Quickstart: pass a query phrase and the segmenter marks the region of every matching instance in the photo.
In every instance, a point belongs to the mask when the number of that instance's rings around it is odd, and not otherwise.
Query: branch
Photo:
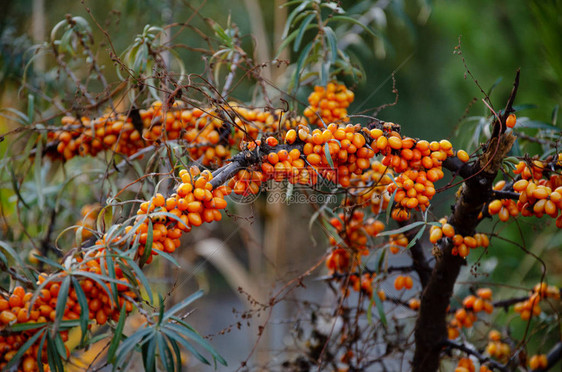
[[[540,372],[547,371],[553,367],[561,358],[562,360],[562,341],[559,341],[558,343],[554,345],[547,355],[547,359],[548,363],[546,368],[541,368],[532,370],[532,372]]]
[[[460,350],[477,358],[480,364],[486,363],[496,369],[507,372],[508,368],[504,365],[497,362],[489,357],[482,355],[478,351],[468,347],[463,344],[459,344],[454,342],[450,340],[445,340],[443,343],[444,346],[451,348]]]
[[[419,277],[422,288],[426,287],[429,281],[432,270],[429,264],[422,245],[422,240],[420,237],[414,244],[409,251],[413,260],[413,267]],[[404,233],[410,242],[413,239],[419,230],[420,229],[412,229]],[[398,225],[402,226],[406,223],[401,223]]]
[[[230,163],[212,172],[213,178],[210,182],[215,188],[225,183],[239,171],[254,165],[260,164],[262,158],[272,152],[277,152],[283,149],[290,151],[295,148],[300,150],[302,152],[305,142],[298,140],[296,142],[290,145],[286,144],[281,144],[274,147],[268,146],[267,144],[263,144],[254,150],[245,150],[240,152],[230,159],[229,158]]]
[[[516,192],[510,191],[496,190],[492,190],[491,195],[492,199],[507,199],[518,200],[521,194]]]
[[[447,309],[453,292],[453,288],[461,268],[467,262],[462,257],[452,254],[452,243],[448,241],[443,243],[428,283],[422,295],[420,313],[415,325],[415,341],[416,345],[413,362],[413,372],[437,371],[439,366],[442,342],[447,339],[447,326],[446,321]],[[501,162],[510,150],[515,140],[514,136],[508,132],[502,134],[498,131],[497,136],[492,136],[487,145],[477,161],[470,165],[469,171],[471,175],[465,182],[457,199],[452,214],[448,219],[455,231],[463,236],[472,235],[479,222],[478,216],[483,206],[487,201],[493,186],[493,182],[501,166]],[[514,88],[506,106],[506,112],[511,109],[518,84],[519,73],[517,73]]]

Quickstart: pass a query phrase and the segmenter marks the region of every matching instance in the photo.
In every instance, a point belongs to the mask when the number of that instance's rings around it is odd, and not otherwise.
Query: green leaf
[[[500,84],[503,79],[503,77],[499,77],[492,85],[489,90],[488,89],[487,95],[490,96],[494,89]]]
[[[117,353],[117,359],[113,366],[113,370],[117,369],[128,355],[141,341],[144,337],[155,331],[151,328],[143,328],[145,329],[137,330],[134,334],[127,338],[121,344],[117,350],[116,355]]]
[[[173,256],[168,253],[157,249],[153,249],[154,252],[157,252],[158,255],[164,258],[175,266],[179,268],[181,268],[181,266]]]
[[[89,311],[88,302],[84,292],[77,279],[72,275],[72,281],[73,287],[76,293],[77,297],[78,305],[79,303],[81,309],[79,321],[80,321],[81,335],[80,344],[84,343],[88,331],[89,315]]]
[[[27,119],[29,124],[31,124],[33,123],[35,100],[33,95],[32,94],[28,94],[28,102]]]
[[[40,256],[36,255],[35,257],[40,261],[48,265],[58,269],[61,270],[65,270],[64,267],[55,261],[48,258],[44,256]]]
[[[185,339],[182,336],[172,329],[167,328],[163,328],[162,331],[167,337],[177,342],[190,352],[200,361],[205,364],[210,365],[211,363],[200,353]]]
[[[385,261],[387,250],[385,249],[384,248],[379,256],[379,258],[377,264],[377,273],[379,273],[382,271],[382,267]]]
[[[330,18],[329,22],[336,21],[347,22],[352,23],[361,27],[362,28],[372,36],[376,38],[380,37],[380,35],[373,30],[362,23],[358,20],[348,16],[337,15]]]
[[[172,316],[186,308],[189,305],[193,302],[202,297],[204,293],[203,290],[198,290],[198,291],[194,293],[180,302],[175,305],[167,311],[165,313],[163,317],[163,321],[167,320]]]
[[[119,320],[116,327],[115,331],[108,350],[107,357],[108,361],[113,361],[116,352],[120,342],[123,336],[123,331],[125,323],[126,317],[126,306],[122,306],[121,308]]]
[[[406,247],[406,249],[410,249],[422,235],[425,230],[427,226],[427,224],[424,224],[422,227],[411,240]]]
[[[368,306],[367,317],[367,321],[369,325],[371,325],[373,324],[372,317],[372,313],[371,309],[375,303],[374,297],[378,297],[378,293],[374,292],[370,299],[369,305]]]
[[[20,269],[24,268],[24,272],[27,278],[33,279],[33,283],[35,281],[35,277],[33,275],[26,267],[26,266],[21,258],[11,246],[7,243],[1,240],[0,241],[0,249],[5,251],[15,262],[19,268]],[[14,262],[9,262],[10,266],[14,266]]]
[[[291,12],[287,18],[283,32],[281,38],[283,40],[287,38],[287,35],[293,23],[293,21],[297,16],[301,14],[303,10],[307,7],[310,2],[311,1],[303,1],[302,3]],[[282,5],[287,6],[290,5],[287,3]],[[280,50],[282,50],[281,47]]]
[[[58,329],[65,311],[66,304],[67,302],[70,285],[71,280],[71,276],[66,276],[62,282],[60,286],[55,312],[55,320],[52,328],[55,333]]]
[[[153,337],[148,340],[148,342],[143,345],[143,354],[142,352],[144,366],[146,371],[150,372],[154,372],[156,370],[155,361],[156,339],[157,338]]]
[[[538,107],[538,105],[534,104],[522,104],[520,105],[515,105],[513,106],[513,110],[517,112],[522,111],[529,109],[539,108]]]
[[[280,45],[277,53],[274,59],[277,59],[282,51],[296,38],[299,33],[300,29],[298,29],[294,31],[286,38],[283,41]],[[308,31],[307,30],[318,26],[316,25],[308,25],[304,31]]]
[[[156,337],[156,341],[160,358],[161,363],[164,368],[164,370],[172,372],[176,369],[174,369],[173,357],[170,349],[162,334],[157,332]]]
[[[1,252],[3,251],[0,251],[0,260],[5,266],[9,266],[8,260],[6,256]]]
[[[395,189],[388,203],[388,205],[386,211],[386,223],[388,224],[392,208],[393,208],[395,196],[398,190],[398,189],[399,188]],[[395,183],[394,179],[391,176],[392,181]],[[381,236],[381,234],[378,234],[378,236]]]
[[[337,39],[335,33],[332,29],[332,28],[327,26],[323,29],[328,42],[329,47],[330,46],[331,62],[333,65],[336,61],[338,54]]]
[[[47,348],[48,362],[49,366],[53,372],[57,372],[59,371],[63,372],[64,368],[62,364],[62,361],[58,354],[57,346],[52,338],[48,337],[47,338]]]
[[[531,120],[527,117],[517,118],[516,128],[522,128],[543,129],[557,131],[561,130],[559,128],[548,123],[536,120]]]
[[[307,16],[301,25],[298,30],[299,31],[294,43],[293,48],[293,52],[297,52],[300,46],[303,37],[305,32],[308,30],[308,26],[313,19],[315,18],[315,14],[309,14],[311,15]]]
[[[151,220],[149,218],[148,223],[148,225],[147,238],[143,254],[139,264],[141,268],[146,262],[150,256],[152,251],[153,235],[153,225]]]
[[[295,92],[297,90],[299,81],[300,74],[302,73],[302,69],[305,62],[308,57],[309,54],[313,45],[312,41],[306,45],[301,53],[297,62],[297,65],[294,74],[293,87]]]
[[[56,350],[59,355],[61,360],[67,360],[67,352],[63,341],[61,335],[57,332],[55,335],[54,339],[54,343],[56,348]],[[62,372],[65,369],[61,369]]]
[[[181,369],[182,361],[181,351],[180,350],[178,345],[176,341],[170,338],[166,337],[167,341],[168,340],[171,345],[174,352],[175,357],[176,361],[176,365],[180,367],[177,369]]]
[[[132,68],[136,78],[140,78],[141,72],[145,72],[147,64],[148,56],[148,47],[146,43],[143,43],[136,51],[134,55],[134,60]]]
[[[142,285],[145,289],[149,298],[149,304],[153,305],[154,299],[153,301],[153,296],[151,288],[147,279],[143,272],[134,260],[129,257],[125,258],[127,262],[129,267],[132,268],[136,275],[136,278],[140,281]]]
[[[559,106],[558,104],[554,106],[551,116],[551,119],[552,125],[556,126],[557,124],[558,118]]]
[[[100,231],[106,231],[106,228],[112,226],[113,212],[113,207],[112,205],[108,205],[103,208],[102,208],[97,217],[96,226],[97,224],[97,230]]]
[[[39,337],[45,334],[45,330],[42,330],[37,332],[30,338],[19,348],[17,352],[8,363],[4,368],[5,371],[9,371],[11,367],[15,366],[19,361],[25,352],[27,352],[30,348],[37,340]]]
[[[48,332],[43,332],[43,336],[42,336],[40,341],[39,344],[37,356],[37,361],[39,369],[40,372],[44,372],[43,364],[42,359],[44,358],[42,358],[44,347],[44,345]]]
[[[204,348],[210,353],[212,354],[213,358],[217,360],[222,364],[226,366],[227,365],[226,361],[222,358],[210,344],[210,343],[201,336],[188,324],[182,320],[177,318],[173,318],[178,324],[167,323],[166,327],[175,329],[178,332],[195,341]]]
[[[416,221],[400,228],[392,230],[386,231],[384,231],[378,234],[377,237],[393,235],[405,232],[410,230],[418,226],[426,224],[426,223],[425,221]],[[428,224],[433,224],[431,223],[427,223]]]
[[[385,329],[387,325],[387,321],[382,302],[380,298],[379,297],[377,292],[374,292],[372,297],[373,297],[379,316],[380,319]]]
[[[9,120],[12,120],[22,125],[26,125],[30,123],[29,118],[25,114],[20,111],[13,108],[0,108],[0,113],[4,112],[8,112],[16,116],[14,117],[4,114],[0,114],[0,116],[4,117]]]
[[[119,280],[116,276],[115,269],[115,259],[114,255],[107,255],[102,257],[105,262],[107,266],[108,274],[110,279]],[[116,307],[118,307],[119,299],[117,287],[117,283],[115,281],[111,281],[110,284],[112,296]],[[105,269],[103,263],[102,265],[102,269]]]
[[[332,169],[335,169],[332,157],[329,151],[329,146],[327,141],[324,145],[324,153],[328,162],[328,163]]]

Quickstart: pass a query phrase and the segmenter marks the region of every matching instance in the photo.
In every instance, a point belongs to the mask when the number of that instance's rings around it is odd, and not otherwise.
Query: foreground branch
[[[452,242],[445,241],[442,245],[429,281],[422,295],[420,313],[415,326],[415,339],[416,347],[413,362],[413,371],[438,371],[440,356],[443,343],[447,338],[446,316],[453,288],[461,268],[466,262],[462,257],[452,254]],[[487,144],[486,149],[468,172],[471,176],[466,179],[449,220],[457,233],[463,236],[472,235],[480,220],[478,216],[492,189],[493,182],[501,165],[502,160],[510,150],[516,138],[512,134],[497,132]],[[510,111],[516,91],[516,83],[505,112]]]

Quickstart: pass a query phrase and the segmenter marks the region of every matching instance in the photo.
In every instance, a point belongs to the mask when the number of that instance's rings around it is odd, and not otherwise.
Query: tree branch
[[[548,363],[546,368],[541,368],[532,370],[532,372],[542,372],[547,371],[553,367],[556,363],[562,359],[562,341],[559,341],[549,352],[547,355],[547,359]]]
[[[447,309],[453,292],[453,288],[461,268],[467,262],[462,257],[452,254],[452,244],[447,240],[442,243],[440,253],[436,258],[436,263],[422,295],[420,313],[415,325],[415,341],[416,345],[413,362],[413,372],[437,371],[439,367],[440,357],[443,341],[447,339],[447,326],[446,321]],[[478,160],[470,166],[470,177],[466,180],[454,207],[453,213],[448,220],[458,234],[465,236],[472,235],[479,221],[478,216],[483,206],[487,201],[492,189],[493,182],[501,165],[502,159],[506,156],[515,140],[514,136],[508,132],[502,134],[498,131],[488,142],[484,152],[480,156]],[[519,75],[519,71],[516,76],[516,81],[504,113],[510,111],[517,90]]]

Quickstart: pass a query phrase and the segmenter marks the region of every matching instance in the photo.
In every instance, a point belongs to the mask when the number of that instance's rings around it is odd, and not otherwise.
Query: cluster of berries
[[[476,291],[476,296],[472,295],[467,296],[463,301],[463,306],[455,311],[454,318],[449,322],[448,329],[448,339],[455,339],[459,336],[461,327],[470,328],[477,319],[477,313],[484,311],[489,314],[493,312],[494,308],[493,304],[491,303],[492,297],[492,290],[489,288],[481,288]]]
[[[548,366],[548,360],[546,355],[544,354],[535,354],[534,356],[533,354],[529,360],[529,367],[533,370],[546,369]]]
[[[463,236],[455,233],[455,230],[453,226],[447,222],[447,219],[443,218],[439,220],[442,226],[435,225],[430,228],[430,234],[429,239],[431,243],[436,244],[442,239],[451,239],[453,244],[452,253],[454,255],[459,255],[465,259],[468,255],[471,249],[475,249],[479,247],[485,248],[489,246],[489,237],[485,234],[477,233],[472,236]]]
[[[494,186],[494,190],[503,191],[513,191],[519,194],[518,200],[504,199],[496,199],[491,201],[488,205],[488,213],[491,215],[498,215],[499,219],[505,222],[511,217],[515,217],[520,214],[525,217],[534,216],[541,218],[545,214],[554,219],[557,227],[562,229],[562,214],[559,213],[562,208],[562,176],[552,170],[562,167],[562,152],[555,157],[550,157],[544,161],[534,160],[528,164],[522,161],[518,163],[514,173],[519,175],[519,179],[513,183],[507,183],[504,181],[500,181]]]
[[[345,201],[347,206],[352,207],[356,206],[362,208],[370,206],[372,211],[375,215],[380,213],[388,207],[391,197],[387,190],[388,185],[392,183],[392,178],[393,172],[388,166],[384,166],[381,162],[375,160],[371,162],[371,168],[366,170],[360,175],[352,174],[350,180],[350,186],[347,190],[350,196]],[[338,169],[338,172],[345,171],[348,169]]]
[[[454,372],[475,372],[476,368],[473,361],[469,358],[467,357],[462,357],[464,358],[460,358],[459,362],[457,363],[457,367],[455,368]],[[479,372],[491,372],[492,370],[484,364],[482,364],[479,369]]]
[[[167,198],[159,193],[139,206],[134,226],[126,226],[123,230],[124,234],[114,237],[107,233],[100,238],[91,249],[83,250],[81,254],[70,257],[70,261],[64,264],[73,266],[72,275],[77,278],[80,289],[75,288],[72,280],[66,298],[60,298],[59,293],[63,281],[69,274],[65,271],[49,276],[41,273],[38,283],[40,290],[36,299],[32,302],[34,293],[25,291],[22,287],[16,287],[7,298],[0,296],[0,324],[2,328],[9,327],[17,323],[47,323],[55,321],[57,314],[56,309],[59,301],[65,301],[63,320],[76,320],[87,310],[89,319],[102,326],[110,319],[117,321],[124,306],[127,313],[133,310],[133,303],[138,295],[133,289],[138,286],[138,281],[126,262],[107,254],[107,247],[113,245],[129,245],[133,242],[138,242],[137,257],[142,257],[149,246],[151,255],[147,257],[146,263],[150,263],[159,251],[171,253],[179,246],[182,234],[191,230],[192,226],[198,226],[205,222],[219,221],[222,217],[220,210],[226,207],[225,196],[232,192],[228,186],[213,187],[210,181],[213,177],[209,171],[200,172],[199,168],[193,166],[190,171],[182,170],[178,174],[182,182],[178,185],[174,194]],[[18,350],[37,330],[19,332],[0,338],[0,369],[14,357]],[[37,357],[38,343],[34,343],[26,352],[18,368],[23,371],[38,371]],[[82,227],[93,225],[99,206],[93,205],[82,209]],[[81,272],[94,274],[97,278],[112,272],[113,281],[109,283],[101,279],[96,280],[80,276]],[[89,309],[84,309],[80,306],[78,298],[82,293],[86,299]],[[64,341],[68,337],[66,329],[59,332]]]
[[[84,309],[80,306],[76,289],[71,283],[67,296],[62,299],[59,295],[61,283],[67,275],[65,271],[54,277],[48,278],[46,274],[41,274],[37,283],[41,289],[33,302],[34,293],[30,291],[25,291],[23,287],[16,286],[8,298],[0,297],[0,327],[3,328],[22,323],[43,323],[54,322],[56,318],[58,302],[65,301],[61,320],[77,320],[84,311],[88,312],[89,319],[100,325],[105,324],[109,318],[118,321],[120,314],[120,309],[124,306],[127,312],[132,311],[133,307],[132,301],[137,297],[136,293],[130,289],[130,282],[123,274],[121,268],[117,266],[115,270],[117,297],[111,293],[107,293],[107,288],[111,288],[110,283],[83,279],[78,282],[80,289],[88,304],[88,308]],[[13,332],[7,336],[0,336],[0,369],[4,369],[7,363],[15,356],[18,351],[40,328],[35,328],[27,331]],[[104,263],[107,273],[107,265],[103,250],[98,251],[90,257],[77,258],[78,266],[77,271],[89,272],[100,275],[102,271],[100,263]],[[40,347],[39,342],[35,342],[23,355],[23,359],[17,369],[19,371],[38,371],[37,355]],[[43,343],[42,362],[47,364],[47,344]],[[68,330],[59,330],[59,334],[63,342],[68,339]],[[46,364],[41,366],[45,370]],[[67,357],[69,352],[67,348]]]
[[[338,235],[338,239],[335,237],[330,237],[330,243],[333,247],[326,261],[326,265],[331,272],[347,273],[355,270],[359,268],[361,263],[361,257],[370,254],[367,245],[369,236],[374,237],[384,230],[384,225],[381,221],[370,218],[366,220],[363,211],[354,211],[349,217],[342,213],[330,220],[330,224],[334,227]]]
[[[488,335],[488,343],[486,347],[486,351],[491,357],[496,359],[504,363],[508,360],[511,354],[511,350],[510,346],[506,343],[502,341],[501,333],[496,330],[491,330]]]
[[[148,243],[151,242],[150,250],[152,255],[145,262],[152,263],[152,257],[162,251],[172,254],[180,245],[180,239],[184,231],[189,232],[193,226],[199,226],[205,222],[221,221],[222,217],[220,210],[225,208],[227,204],[225,197],[230,194],[231,190],[228,186],[213,187],[211,183],[212,175],[208,170],[201,172],[198,167],[192,167],[189,171],[182,169],[179,173],[182,182],[177,186],[174,194],[167,198],[161,194],[157,194],[148,201],[141,204],[137,213],[136,228],[132,226],[127,226],[124,232],[133,234],[133,241],[139,240],[138,256],[143,256]],[[149,235],[149,225],[152,225],[152,235]],[[175,218],[170,217],[166,214],[172,214]]]
[[[170,140],[185,140],[190,145],[186,146],[191,156],[205,166],[220,166],[231,154],[231,148],[244,139],[254,140],[262,133],[275,133],[306,124],[302,117],[289,118],[280,110],[267,111],[262,109],[248,108],[233,103],[223,107],[189,108],[182,101],[177,101],[167,110],[161,101],[156,101],[147,109],[138,110],[138,121],[133,120],[135,116],[110,113],[94,119],[87,117],[78,118],[69,116],[63,117],[61,121],[62,127],[58,131],[49,132],[48,139],[56,148],[56,153],[67,160],[77,156],[96,156],[99,152],[109,150],[124,156],[131,156],[143,148]],[[234,125],[226,124],[233,121]]]
[[[545,282],[536,284],[526,301],[516,303],[514,306],[514,311],[520,314],[521,319],[525,320],[529,320],[531,316],[536,316],[540,315],[542,311],[539,303],[542,299],[551,298],[556,300],[560,300],[560,290],[555,286],[548,286]]]
[[[315,124],[321,127],[325,127],[330,123],[341,121],[345,122],[349,121],[347,114],[347,109],[354,99],[354,93],[347,89],[345,85],[334,82],[329,82],[326,87],[320,86],[315,86],[313,91],[308,98],[309,105],[304,111],[304,116],[308,119],[311,124]]]

